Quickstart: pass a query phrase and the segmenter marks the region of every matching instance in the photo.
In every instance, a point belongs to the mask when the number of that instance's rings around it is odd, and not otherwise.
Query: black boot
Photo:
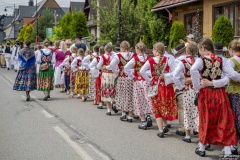
[[[147,127],[152,127],[152,121],[150,115],[147,115],[146,119],[147,125]]]
[[[26,91],[26,101],[30,101],[30,91]]]
[[[48,96],[46,96],[43,100],[43,101],[47,101],[48,100]]]

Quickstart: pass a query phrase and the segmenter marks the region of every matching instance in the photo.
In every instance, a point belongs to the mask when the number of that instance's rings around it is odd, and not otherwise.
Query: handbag
[[[158,83],[154,85],[150,85],[148,88],[148,97],[156,97],[154,96],[158,95],[158,89],[159,81],[160,81],[158,78]]]
[[[199,94],[198,92],[195,96],[194,101],[195,106],[198,106],[198,102]]]
[[[45,64],[41,64],[39,69],[42,71],[47,70],[49,68],[49,64],[47,63],[43,63]]]

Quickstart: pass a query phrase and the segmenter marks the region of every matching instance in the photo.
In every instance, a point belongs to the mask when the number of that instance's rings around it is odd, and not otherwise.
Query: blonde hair
[[[198,46],[196,42],[190,42],[186,47],[186,52],[187,54],[196,55],[198,52]]]
[[[109,42],[108,44],[106,44],[104,48],[106,53],[107,51],[108,53],[112,52],[112,46]]]
[[[160,55],[163,55],[165,52],[165,47],[163,43],[162,42],[158,42],[154,44],[153,47]]]
[[[236,52],[240,52],[240,41],[236,39],[234,40],[232,40],[229,45],[229,48],[233,49],[232,50]]]
[[[105,51],[103,46],[102,45],[99,49],[99,55],[103,55],[105,52]]]
[[[77,53],[78,50],[77,47],[73,46],[70,51],[72,52],[70,53]]]
[[[84,52],[88,55],[90,55],[92,53],[91,50],[87,50]]]
[[[101,48],[97,45],[95,45],[94,44],[93,51],[98,53],[99,52],[99,48]]]
[[[62,49],[62,52],[65,53],[68,51],[66,43],[63,41],[61,41],[60,44],[60,49]]]
[[[120,48],[124,49],[125,51],[129,51],[130,49],[130,45],[128,41],[122,41],[120,45]]]
[[[60,43],[59,41],[55,41],[54,44],[54,45],[57,49],[58,47],[59,49]]]
[[[44,43],[43,43],[45,47],[48,47],[49,45],[49,41],[47,40],[45,40]]]
[[[83,59],[84,56],[84,50],[81,48],[79,48],[77,52],[77,56],[82,56]]]
[[[140,42],[136,44],[135,47],[135,48],[140,50],[142,54],[143,53],[146,53],[147,52],[147,48],[145,44],[142,42]]]

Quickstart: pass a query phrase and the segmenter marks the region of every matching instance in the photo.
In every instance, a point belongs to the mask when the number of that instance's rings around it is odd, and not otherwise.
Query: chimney
[[[33,0],[29,0],[29,6],[33,6]]]

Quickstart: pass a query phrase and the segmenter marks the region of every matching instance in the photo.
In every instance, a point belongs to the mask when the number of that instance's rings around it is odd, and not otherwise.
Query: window
[[[188,34],[192,32],[192,29],[194,26],[196,16],[196,12],[194,13],[184,15],[184,24],[187,35]],[[203,30],[203,22],[202,24],[203,20],[203,12],[199,12],[199,18],[200,30],[201,34]]]
[[[214,24],[217,18],[221,15],[225,15],[230,21],[232,25],[234,30],[235,36],[240,36],[240,2],[234,2],[236,3],[227,4],[219,6],[217,6],[213,7],[213,14],[214,12],[213,19],[213,23],[214,21],[213,25],[214,27]]]

